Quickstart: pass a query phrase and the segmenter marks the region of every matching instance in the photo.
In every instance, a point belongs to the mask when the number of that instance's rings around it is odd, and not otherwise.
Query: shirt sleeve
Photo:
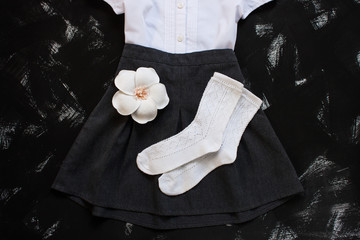
[[[117,15],[125,13],[124,12],[124,0],[103,0],[106,2],[111,6],[113,10]]]
[[[244,19],[253,11],[264,4],[273,0],[235,0],[239,2],[237,2],[237,12],[238,20],[240,19]]]

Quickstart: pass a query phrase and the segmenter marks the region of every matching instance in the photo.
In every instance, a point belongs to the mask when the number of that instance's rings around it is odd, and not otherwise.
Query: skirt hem
[[[144,227],[162,230],[185,228],[207,227],[220,225],[231,224],[238,224],[250,221],[263,214],[278,207],[288,201],[295,196],[294,194],[277,199],[268,203],[263,206],[258,207],[257,211],[253,212],[252,209],[236,212],[223,213],[215,214],[191,215],[187,216],[193,218],[192,221],[186,220],[186,223],[178,224],[180,223],[168,224],[164,223],[158,224],[142,221],[139,218],[127,216],[123,216],[123,214],[117,214],[111,211],[116,211],[116,210],[109,208],[100,207],[89,202],[84,199],[84,198],[67,193],[66,197],[70,200],[89,210],[92,215],[97,217],[106,218],[117,220],[134,224]],[[174,216],[169,216],[153,215],[157,217],[163,218],[162,221],[167,221],[167,219],[174,218]],[[211,218],[218,215],[229,215],[220,219],[213,219]],[[135,211],[123,210],[129,214],[138,214]],[[207,218],[207,220],[198,221],[195,216],[199,216],[201,218]],[[250,214],[245,212],[250,211]]]
[[[270,200],[265,201],[257,206],[235,209],[227,210],[229,211],[223,210],[220,212],[206,212],[197,213],[193,212],[182,215],[178,213],[174,213],[171,215],[162,215],[158,213],[150,212],[145,212],[141,209],[125,209],[108,206],[101,206],[96,204],[87,197],[80,194],[69,191],[59,185],[53,184],[52,189],[65,193],[67,198],[90,210],[91,214],[98,217],[108,218],[128,222],[142,226],[151,228],[162,229],[189,228],[220,225],[224,224],[241,223],[249,221],[281,205],[296,195],[302,192],[303,188],[295,189],[289,193],[282,196],[277,196]],[[168,225],[163,223],[159,225],[142,221],[139,218],[128,216],[133,214],[134,215],[140,214],[150,215],[155,218],[168,219],[176,217],[192,218],[192,222],[188,218],[184,224],[170,224]],[[212,217],[221,215],[223,219],[212,219]],[[207,219],[203,219],[200,223],[196,218],[197,216],[203,218],[209,218]],[[122,212],[117,214],[116,211]]]

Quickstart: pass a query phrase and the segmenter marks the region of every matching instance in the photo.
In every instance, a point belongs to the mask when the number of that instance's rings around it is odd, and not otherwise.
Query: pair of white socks
[[[216,168],[225,164],[230,164],[235,161],[237,154],[237,149],[242,135],[245,129],[259,108],[262,102],[259,98],[243,87],[243,84],[221,73],[215,72],[209,81],[202,96],[195,118],[184,130],[173,136],[150,146],[138,154],[136,162],[139,169],[145,173],[151,175],[162,174],[158,181],[160,189],[163,193],[172,196],[181,194],[189,190],[195,186],[208,174]]]

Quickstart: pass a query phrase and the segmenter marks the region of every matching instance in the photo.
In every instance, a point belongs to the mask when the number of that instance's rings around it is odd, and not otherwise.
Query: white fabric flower
[[[136,71],[126,70],[121,70],[115,79],[115,85],[119,90],[114,95],[112,99],[112,106],[122,115],[130,115],[137,123],[144,124],[153,120],[157,115],[157,109],[162,109],[167,106],[169,102],[169,98],[166,91],[165,85],[161,83],[159,77],[153,68],[140,67]]]

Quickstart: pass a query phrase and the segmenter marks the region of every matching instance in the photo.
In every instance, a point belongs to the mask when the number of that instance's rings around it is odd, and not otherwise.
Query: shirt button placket
[[[186,48],[186,22],[186,9],[184,0],[176,0],[176,53],[184,53]]]

